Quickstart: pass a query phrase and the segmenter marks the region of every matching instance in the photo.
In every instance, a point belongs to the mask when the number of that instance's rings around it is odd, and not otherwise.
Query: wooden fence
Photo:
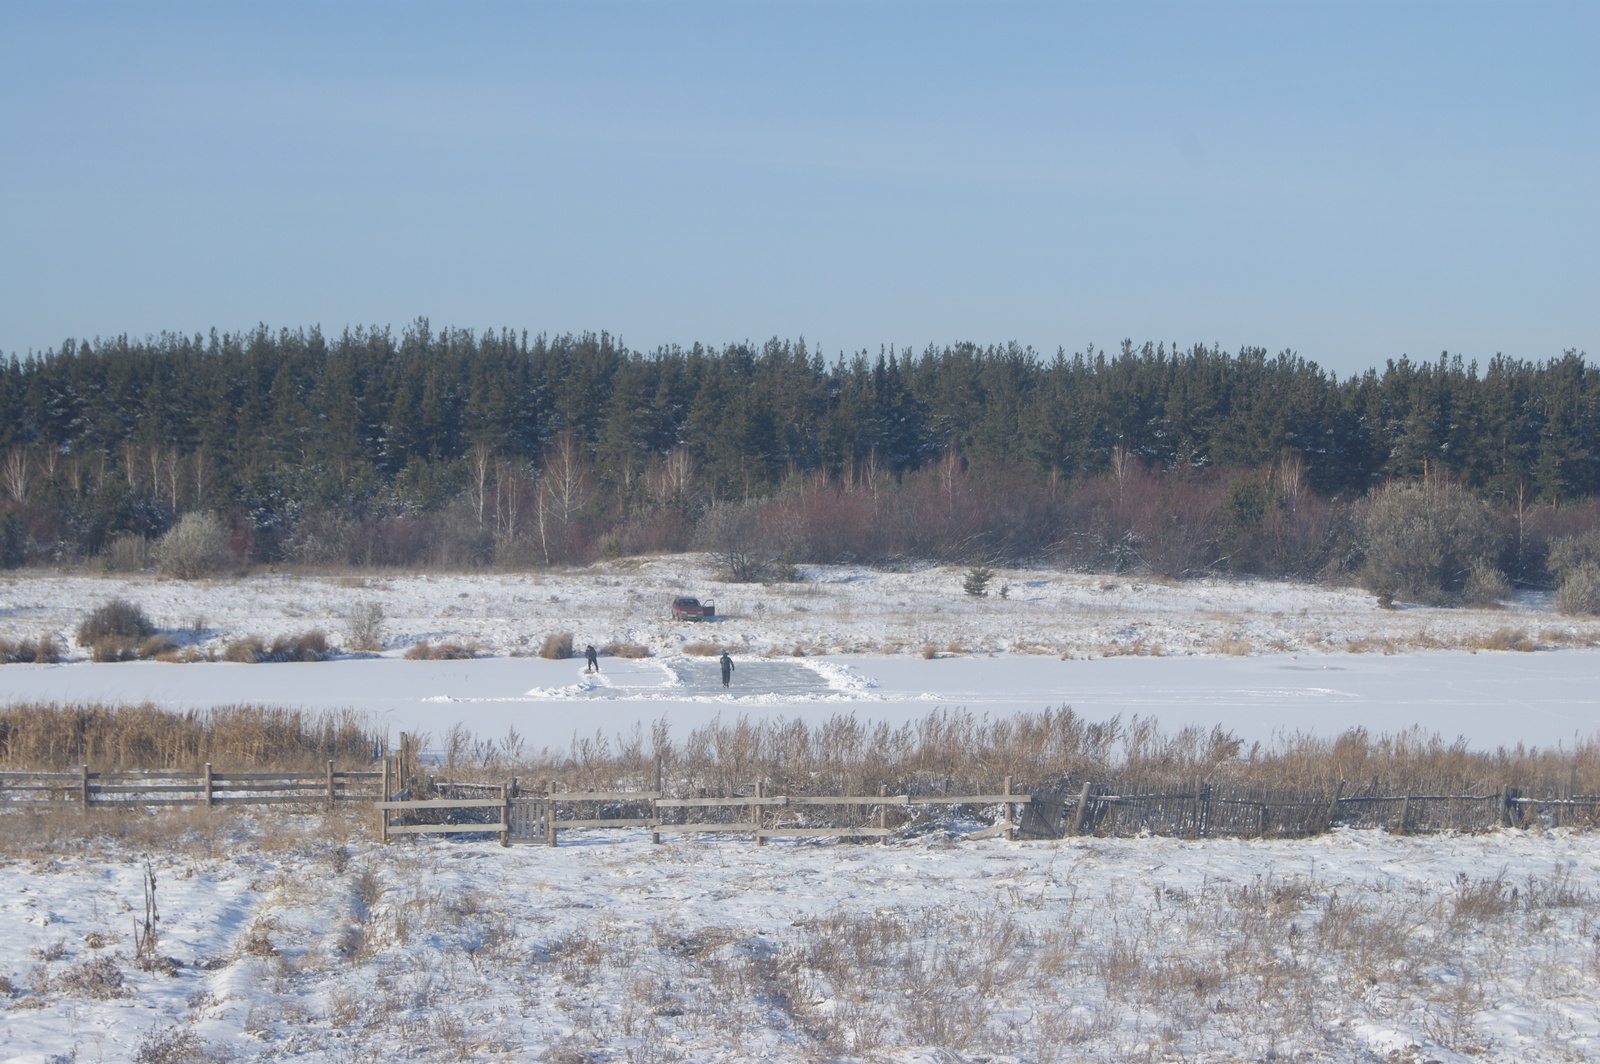
[[[381,838],[432,833],[494,833],[504,842],[555,845],[560,830],[587,828],[647,828],[658,843],[663,835],[741,834],[764,846],[770,839],[827,837],[887,840],[929,825],[933,810],[961,808],[995,823],[969,836],[1060,838],[1068,835],[1298,838],[1340,827],[1379,828],[1398,833],[1488,830],[1497,827],[1600,827],[1600,796],[1577,794],[1575,785],[1532,794],[1508,785],[1487,793],[1382,795],[1340,783],[1327,791],[1249,788],[1198,781],[1184,788],[1136,780],[1086,781],[1074,788],[1038,787],[1018,792],[1008,777],[995,793],[891,793],[883,786],[876,795],[773,795],[758,781],[745,793],[669,796],[658,779],[650,791],[570,791],[551,781],[528,793],[513,779],[501,784],[444,783],[399,769],[398,759],[386,758],[381,771],[344,771],[285,772],[145,771],[98,772],[85,765],[73,772],[0,772],[0,811],[76,804],[80,809],[193,804],[331,806],[352,800],[372,803],[379,813]]]
[[[967,837],[1058,838],[1072,835],[1299,838],[1341,827],[1381,828],[1396,833],[1488,830],[1495,827],[1600,826],[1600,797],[1564,793],[1533,797],[1509,786],[1488,794],[1383,795],[1347,794],[1343,782],[1327,793],[1237,787],[1200,782],[1182,789],[1084,782],[1075,793],[1017,792],[1008,778],[1000,792],[982,794],[880,794],[866,796],[770,795],[759,781],[742,795],[670,797],[660,791],[568,791],[549,780],[540,790],[524,794],[515,780],[499,785],[437,785],[437,797],[379,802],[383,836],[440,832],[493,832],[505,843],[556,844],[559,830],[585,828],[648,828],[655,843],[665,834],[739,834],[763,846],[769,839],[834,837],[883,840],[928,825],[931,809],[961,807],[995,817],[994,824]]]
[[[971,835],[1017,837],[1018,809],[1027,807],[1033,796],[1014,792],[1009,777],[1001,791],[993,794],[889,795],[885,786],[876,796],[769,795],[760,781],[745,795],[672,798],[659,791],[567,791],[548,780],[543,790],[524,795],[516,778],[499,785],[433,783],[432,798],[398,797],[377,802],[382,840],[396,835],[442,833],[489,833],[499,835],[502,845],[533,842],[555,847],[560,830],[584,828],[649,828],[654,844],[665,834],[737,834],[751,837],[758,846],[783,838],[875,838],[885,841],[904,825],[913,807],[1000,806],[997,824]],[[495,792],[493,796],[469,797],[472,792]]]
[[[1124,835],[1147,834],[1186,837],[1252,837],[1297,838],[1318,834],[1336,827],[1381,828],[1395,833],[1474,832],[1500,827],[1593,826],[1600,824],[1600,796],[1577,795],[1569,788],[1534,796],[1509,785],[1485,794],[1391,794],[1351,793],[1343,781],[1327,792],[1239,787],[1199,781],[1189,787],[1176,789],[1123,781],[1104,784],[1084,782],[1076,795],[1035,794],[1021,825],[1022,833],[1046,838],[1073,834]]]
[[[80,809],[195,804],[210,806],[288,804],[332,806],[335,802],[378,799],[382,772],[336,770],[330,760],[322,772],[215,772],[209,763],[200,773],[169,770],[98,772],[83,764],[77,772],[0,772],[0,808],[43,808],[52,803],[76,803]]]

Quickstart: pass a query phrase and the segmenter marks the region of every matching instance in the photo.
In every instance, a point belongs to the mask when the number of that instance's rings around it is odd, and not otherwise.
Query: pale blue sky
[[[1402,355],[1549,358],[1570,347],[1600,354],[1600,4],[1560,4],[758,4],[38,4],[0,2],[0,347],[17,355],[73,337],[273,326],[386,324],[610,331],[634,347],[805,335],[828,351],[1012,338],[1047,352],[1144,339],[1290,348],[1344,374]]]

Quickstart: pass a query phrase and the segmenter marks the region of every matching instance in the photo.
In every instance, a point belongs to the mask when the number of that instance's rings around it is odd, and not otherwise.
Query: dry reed
[[[59,770],[90,763],[96,770],[149,769],[197,770],[209,762],[219,771],[234,768],[306,769],[320,767],[330,758],[346,767],[367,766],[380,755],[386,738],[363,716],[350,711],[319,713],[284,708],[241,705],[207,710],[172,711],[151,705],[20,703],[0,707],[0,765],[13,770]]]

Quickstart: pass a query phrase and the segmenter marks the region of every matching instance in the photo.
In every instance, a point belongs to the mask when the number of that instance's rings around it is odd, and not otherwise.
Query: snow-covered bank
[[[939,566],[892,573],[849,566],[805,566],[803,584],[723,584],[711,578],[712,564],[701,555],[611,561],[581,570],[523,574],[344,576],[255,575],[234,580],[183,582],[146,576],[9,573],[0,578],[0,638],[18,639],[50,634],[69,647],[73,631],[90,608],[116,596],[135,601],[164,629],[213,652],[243,636],[276,637],[322,627],[338,644],[351,611],[364,602],[382,607],[387,652],[395,656],[422,638],[475,644],[488,654],[531,653],[547,633],[572,631],[578,644],[634,643],[667,656],[696,641],[716,641],[759,653],[847,654],[1000,653],[1075,656],[1383,652],[1470,645],[1501,629],[1521,630],[1549,644],[1600,643],[1600,623],[1572,621],[1552,613],[1546,596],[1526,593],[1501,609],[1378,608],[1372,596],[1355,589],[1283,582],[1206,580],[1165,583],[1126,577],[1039,570],[997,570],[985,599],[962,594],[962,569]],[[706,625],[673,622],[668,615],[671,598],[688,593],[715,602],[721,619]]]
[[[147,972],[132,963],[131,921],[144,910],[139,855],[77,853],[2,866],[8,889],[0,903],[0,973],[7,981],[2,1062],[155,1060],[817,1060],[1048,1060],[1571,1061],[1600,1054],[1600,836],[1559,833],[1406,838],[1349,830],[1298,842],[1075,839],[1048,843],[962,842],[940,833],[887,846],[776,844],[700,839],[652,847],[645,835],[575,834],[558,850],[425,841],[379,849],[337,839],[301,842],[280,833],[229,839],[155,856],[163,964]]]

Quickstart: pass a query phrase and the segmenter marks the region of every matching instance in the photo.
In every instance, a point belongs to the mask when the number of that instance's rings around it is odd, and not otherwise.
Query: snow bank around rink
[[[1345,830],[1306,840],[1073,839],[1050,842],[957,841],[942,832],[885,846],[775,843],[759,850],[746,840],[695,838],[652,847],[644,833],[574,832],[559,849],[423,840],[387,847],[330,843],[156,855],[162,955],[179,962],[169,973],[140,971],[131,961],[130,912],[142,912],[142,856],[86,852],[0,865],[0,973],[11,982],[0,1061],[131,1060],[155,1039],[186,1033],[217,1060],[431,1060],[469,1043],[496,1059],[568,1059],[586,1030],[614,1058],[726,1061],[734,1043],[741,1059],[818,1060],[817,1030],[784,1010],[827,1021],[826,984],[810,999],[742,1008],[714,973],[745,958],[772,959],[777,973],[821,920],[863,920],[902,928],[904,951],[924,948],[917,935],[953,912],[1016,927],[986,971],[1047,963],[1045,943],[1070,941],[1068,962],[990,998],[986,1006],[1016,1009],[1003,1025],[1010,1048],[981,1054],[997,1063],[1039,1059],[1046,1017],[1066,1006],[1087,1009],[1069,1060],[1124,1061],[1154,1024],[1171,1027],[1163,1058],[1213,1062],[1249,1059],[1482,1061],[1535,1064],[1600,1056],[1600,987],[1586,930],[1600,889],[1600,836],[1561,832],[1409,837]],[[1134,940],[1153,980],[1169,967],[1201,980],[1242,948],[1277,950],[1258,975],[1280,991],[1315,987],[1314,1030],[1284,1022],[1277,1046],[1258,1045],[1274,1023],[1260,1004],[1256,968],[1224,979],[1205,998],[1174,990],[1182,1022],[1106,992],[1105,978]],[[1320,921],[1343,919],[1354,936],[1390,920],[1396,934],[1421,936],[1403,970],[1347,968],[1337,958],[1297,954],[1295,931],[1267,943],[1245,943],[1227,913],[1242,891],[1264,897],[1309,940]],[[1508,895],[1559,886],[1567,900],[1536,913],[1512,910],[1462,932],[1448,950],[1431,937],[1451,928],[1450,900],[1498,879]],[[98,998],[70,987],[73,970],[102,960],[119,969],[121,996]],[[874,1058],[898,1061],[955,1059],[894,1027]]]

